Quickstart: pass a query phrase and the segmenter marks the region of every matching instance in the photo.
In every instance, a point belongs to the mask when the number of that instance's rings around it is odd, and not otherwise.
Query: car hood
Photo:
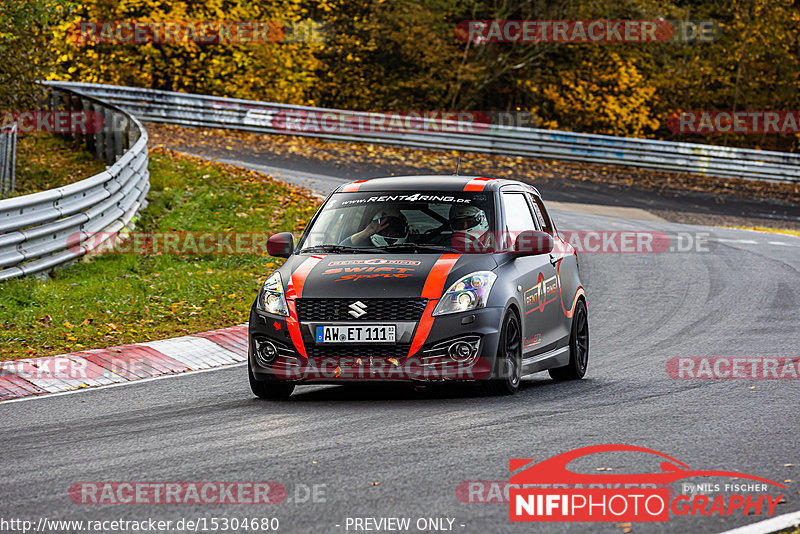
[[[334,254],[296,255],[287,260],[280,270],[289,297],[316,298],[415,298],[423,295],[423,290],[430,277],[431,281],[427,289],[429,293],[432,287],[443,287],[439,291],[445,290],[458,279],[472,272],[482,270],[492,270],[497,267],[497,262],[488,254]],[[428,298],[439,298],[434,296],[431,292]]]

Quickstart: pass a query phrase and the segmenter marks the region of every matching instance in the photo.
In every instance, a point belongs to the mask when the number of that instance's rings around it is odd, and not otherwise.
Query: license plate
[[[395,343],[395,325],[363,325],[351,326],[316,326],[316,343]]]

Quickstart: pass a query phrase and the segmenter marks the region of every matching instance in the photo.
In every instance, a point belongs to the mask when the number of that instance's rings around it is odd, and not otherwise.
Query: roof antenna
[[[460,162],[460,155],[457,160],[457,165],[456,169],[455,176],[459,176]]]

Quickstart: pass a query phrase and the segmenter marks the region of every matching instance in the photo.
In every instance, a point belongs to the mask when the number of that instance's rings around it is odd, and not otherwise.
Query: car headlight
[[[286,316],[289,315],[280,273],[276,271],[265,282],[258,300],[259,307],[263,310],[274,314]]]
[[[445,292],[434,310],[433,315],[441,315],[466,311],[485,307],[493,284],[498,276],[491,271],[480,271],[469,274],[455,283]]]

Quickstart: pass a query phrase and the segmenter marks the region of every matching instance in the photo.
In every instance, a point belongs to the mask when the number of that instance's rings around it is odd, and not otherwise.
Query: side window
[[[542,229],[549,234],[554,235],[554,227],[545,208],[541,199],[537,195],[528,194],[534,209],[534,211]]]
[[[534,221],[529,205],[523,193],[502,193],[502,199],[506,222],[506,230],[508,234],[506,238],[506,246],[510,246],[516,238],[519,233],[524,231],[537,230],[538,227]]]

